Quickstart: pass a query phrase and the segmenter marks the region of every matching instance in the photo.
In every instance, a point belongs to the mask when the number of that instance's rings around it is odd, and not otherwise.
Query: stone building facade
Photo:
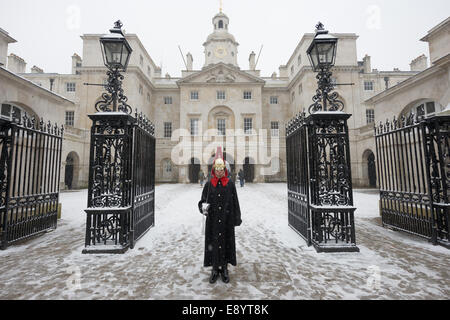
[[[212,18],[212,32],[203,44],[205,53],[203,67],[199,70],[193,70],[193,57],[189,52],[186,57],[186,70],[182,70],[179,78],[163,75],[161,69],[156,65],[136,34],[126,34],[133,51],[124,82],[124,90],[132,107],[145,114],[154,122],[156,129],[156,182],[190,183],[196,181],[198,170],[208,171],[217,146],[221,146],[234,172],[244,169],[248,181],[259,182],[286,181],[285,125],[296,114],[303,111],[307,112],[317,87],[316,75],[310,67],[306,51],[313,38],[313,33],[304,34],[288,61],[270,76],[262,76],[256,68],[255,52],[249,53],[248,66],[239,66],[237,60],[239,44],[230,32],[230,19],[221,12]],[[375,107],[371,98],[400,85],[426,68],[426,57],[419,57],[411,62],[411,71],[380,71],[372,69],[370,57],[366,55],[362,61],[358,61],[356,43],[358,36],[352,33],[333,33],[339,40],[333,79],[336,83],[336,89],[345,105],[345,111],[353,115],[349,120],[353,182],[355,187],[366,187],[374,184],[370,179],[369,168],[374,152],[373,126],[376,117]],[[60,120],[66,123],[74,133],[74,142],[66,147],[74,153],[63,155],[63,166],[77,158],[77,187],[86,187],[89,158],[89,133],[91,121],[87,116],[95,112],[95,104],[100,98],[106,78],[99,41],[101,34],[84,34],[81,38],[83,42],[82,58],[75,53],[72,57],[72,74],[48,74],[36,66],[31,73],[18,73],[24,77],[50,91],[65,97],[74,103],[66,107],[65,114]],[[12,65],[17,64],[11,54]]]

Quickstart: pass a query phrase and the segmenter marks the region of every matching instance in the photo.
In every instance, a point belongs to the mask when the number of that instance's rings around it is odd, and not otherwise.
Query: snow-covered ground
[[[168,184],[156,186],[156,225],[137,243],[135,248],[122,255],[83,255],[85,228],[86,190],[61,194],[63,213],[56,230],[0,252],[0,299],[293,299],[450,299],[450,293],[450,251],[416,237],[382,228],[378,212],[378,193],[370,190],[355,190],[357,244],[361,253],[318,253],[311,247],[307,247],[304,241],[287,223],[287,184],[249,184],[242,188],[237,188],[241,207],[243,224],[236,229],[238,267],[230,267],[231,283],[225,284],[220,281],[212,285],[208,282],[210,269],[202,267],[203,255],[202,217],[198,212],[197,205],[202,189],[197,185]]]

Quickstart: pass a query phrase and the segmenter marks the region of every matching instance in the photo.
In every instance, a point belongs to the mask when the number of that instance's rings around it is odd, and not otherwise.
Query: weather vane
[[[220,0],[220,13],[222,13],[222,10],[223,4],[222,0]]]

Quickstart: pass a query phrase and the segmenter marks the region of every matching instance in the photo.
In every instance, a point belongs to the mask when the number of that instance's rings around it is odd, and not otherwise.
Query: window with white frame
[[[172,104],[172,98],[171,96],[168,96],[164,97],[164,103],[165,105],[169,105]]]
[[[14,105],[8,104],[2,104],[1,109],[1,117],[11,121],[17,122],[21,122],[22,120],[22,113],[23,113],[22,109]]]
[[[217,91],[217,100],[225,100],[226,98],[226,96],[225,91]]]
[[[197,91],[191,91],[190,94],[190,99],[193,100],[199,100],[199,92]]]
[[[66,82],[66,91],[69,92],[75,92],[76,90],[76,83],[72,82],[68,82],[67,84]]]
[[[251,100],[252,98],[252,92],[250,91],[244,91],[243,96],[244,100]]]
[[[164,122],[164,138],[171,138],[172,136],[172,123],[170,122]]]
[[[66,111],[65,114],[65,124],[66,126],[70,126],[73,127],[74,125],[74,111]]]
[[[271,136],[274,137],[279,137],[279,122],[276,121],[272,121],[271,124]]]
[[[277,104],[278,104],[278,96],[271,96],[270,99],[270,104],[274,105]]]
[[[226,120],[224,119],[217,119],[217,125],[218,135],[226,136]]]
[[[252,118],[244,118],[244,133],[247,134],[251,134],[252,132],[253,127],[252,126]]]
[[[374,89],[373,81],[364,81],[364,90],[367,91],[373,91]]]
[[[375,120],[374,109],[366,109],[366,120],[367,124],[370,124],[375,122]]]
[[[190,128],[191,136],[198,136],[199,132],[199,119],[195,118],[197,119],[190,119]]]

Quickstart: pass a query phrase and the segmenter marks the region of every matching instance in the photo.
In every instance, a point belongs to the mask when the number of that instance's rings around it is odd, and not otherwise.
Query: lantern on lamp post
[[[105,87],[108,93],[103,93],[102,96],[103,100],[99,101],[95,106],[97,111],[102,112],[120,111],[130,114],[131,112],[131,107],[126,103],[128,99],[124,94],[122,87],[122,83],[124,76],[119,72],[126,72],[132,51],[131,47],[125,37],[121,28],[124,25],[118,20],[110,30],[110,34],[104,35],[100,38],[101,49],[103,58],[104,64],[108,69],[107,74],[108,78]],[[112,111],[110,108],[112,103]]]
[[[324,25],[320,22],[316,26],[316,34],[312,42],[307,51],[307,54],[314,72],[318,72],[317,78],[318,80],[318,87],[316,94],[313,98],[314,104],[310,105],[309,112],[314,113],[320,111],[342,111],[344,107],[343,103],[337,99],[339,95],[335,92],[331,93],[334,88],[331,78],[332,73],[331,70],[335,63],[338,38],[331,35],[324,29]]]

